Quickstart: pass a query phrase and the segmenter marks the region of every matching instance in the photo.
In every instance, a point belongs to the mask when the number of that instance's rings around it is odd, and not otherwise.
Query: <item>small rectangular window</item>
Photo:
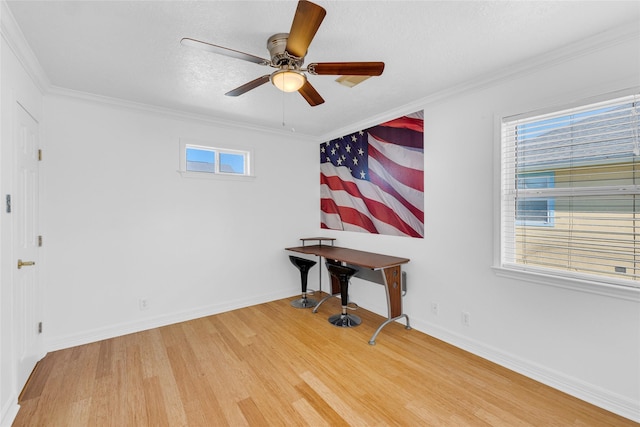
[[[246,155],[241,153],[221,152],[219,156],[220,160],[220,172],[225,173],[238,174],[245,175]]]
[[[186,150],[186,170],[196,172],[206,172],[215,173],[215,160],[216,152],[212,150],[202,149],[187,147]]]
[[[208,146],[202,143],[180,140],[180,166],[179,170],[183,175],[195,177],[235,176],[242,177],[252,177],[251,160],[252,150],[247,150]]]

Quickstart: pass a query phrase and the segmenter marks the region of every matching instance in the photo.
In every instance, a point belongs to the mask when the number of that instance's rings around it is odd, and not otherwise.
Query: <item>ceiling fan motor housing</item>
[[[304,57],[300,58],[293,56],[286,51],[286,47],[289,34],[287,33],[277,33],[268,38],[267,44],[267,48],[269,51],[271,58],[272,65],[282,68],[296,69],[300,69],[304,61]]]

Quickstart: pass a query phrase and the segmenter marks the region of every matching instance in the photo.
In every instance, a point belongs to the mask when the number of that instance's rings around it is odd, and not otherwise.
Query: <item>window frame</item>
[[[546,182],[547,186],[543,187],[534,187],[530,188],[520,185],[520,178],[517,178],[518,193],[522,194],[526,194],[527,192],[534,193],[536,197],[527,198],[530,201],[546,201],[546,220],[519,219],[518,214],[519,208],[516,206],[515,217],[515,221],[516,225],[524,226],[545,227],[553,227],[555,224],[555,200],[553,196],[545,195],[555,188],[555,171],[548,171],[546,172],[541,172],[527,173],[528,176],[535,178],[542,177],[546,178]]]
[[[502,228],[503,175],[503,147],[502,134],[504,121],[515,117],[522,118],[537,116],[577,107],[584,106],[640,93],[639,86],[567,103],[557,103],[551,107],[530,109],[527,113],[518,114],[500,113],[494,114],[494,173],[493,177],[494,187],[494,211],[493,220],[494,230],[493,259],[492,270],[496,276],[520,281],[537,285],[550,286],[638,302],[640,298],[640,288],[636,283],[630,284],[629,280],[618,279],[603,276],[600,278],[589,275],[572,274],[568,275],[559,269],[558,274],[548,269],[540,268],[530,265],[521,265],[503,262],[503,252],[504,246]],[[545,190],[544,198],[562,195],[563,191],[555,189]]]
[[[254,171],[255,167],[254,150],[248,147],[225,147],[207,142],[181,138],[179,141],[179,166],[178,171],[182,177],[191,178],[232,180],[249,181],[255,179]],[[214,152],[214,172],[187,170],[187,149],[194,149]],[[220,154],[242,155],[244,158],[244,163],[245,173],[233,173],[220,171]]]

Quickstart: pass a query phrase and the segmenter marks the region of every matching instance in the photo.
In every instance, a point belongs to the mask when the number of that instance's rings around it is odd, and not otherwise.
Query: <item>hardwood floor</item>
[[[374,347],[367,342],[383,318],[362,309],[357,310],[364,324],[352,329],[337,328],[327,322],[328,315],[339,311],[339,300],[333,299],[321,307],[318,313],[290,307],[289,300],[281,300],[182,323],[50,353],[40,362],[21,396],[19,412],[13,426],[348,426],[633,426],[637,424],[548,387],[414,330],[406,331],[401,323],[387,326],[379,336]]]

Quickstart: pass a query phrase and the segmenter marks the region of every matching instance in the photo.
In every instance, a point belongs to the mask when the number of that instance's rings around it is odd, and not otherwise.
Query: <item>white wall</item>
[[[405,269],[408,276],[408,294],[403,301],[414,327],[606,408],[640,421],[640,293],[629,293],[623,299],[499,277],[493,273],[494,218],[500,212],[493,172],[499,164],[494,155],[496,117],[534,110],[640,85],[640,39],[633,39],[600,50],[561,60],[491,85],[422,105],[425,111],[425,239],[416,239],[373,236],[360,233],[328,232],[340,245],[411,258]],[[351,294],[355,302],[386,315],[383,290],[356,280]],[[461,319],[463,311],[470,313],[470,327],[464,326]],[[432,314],[430,303],[439,303],[439,315]],[[384,329],[376,341],[384,346]]]
[[[295,135],[282,136],[182,119],[157,113],[54,95],[44,96],[43,218],[45,289],[45,331],[48,349],[52,350],[171,322],[283,297],[298,293],[298,274],[288,262],[283,247],[297,243],[297,237],[320,234],[336,237],[340,245],[412,258],[407,266],[409,289],[404,305],[414,327],[629,417],[639,418],[640,308],[638,302],[498,277],[493,273],[494,216],[496,212],[494,173],[495,117],[563,103],[639,84],[638,39],[568,59],[485,87],[408,107],[406,112],[425,108],[425,196],[426,238],[412,239],[319,230],[318,145]],[[255,149],[257,178],[251,182],[184,179],[177,173],[178,141],[181,137],[229,145],[250,145]],[[351,297],[363,307],[384,313],[384,289],[355,280]],[[465,328],[460,321],[462,310],[471,314],[471,325]],[[139,310],[138,299],[149,298],[149,310]],[[440,304],[439,316],[430,312],[431,301]],[[384,330],[376,345],[384,346]]]
[[[55,349],[292,295],[299,292],[299,274],[289,263],[283,248],[298,243],[298,237],[317,233],[319,195],[315,145],[292,134],[282,136],[181,119],[151,112],[60,96],[46,96],[43,173],[46,178],[43,194],[43,231],[45,243],[46,293],[45,331],[49,349]],[[179,138],[213,143],[226,148],[253,148],[256,178],[246,181],[183,178],[178,172]],[[140,311],[139,301],[148,298],[149,309]]]

